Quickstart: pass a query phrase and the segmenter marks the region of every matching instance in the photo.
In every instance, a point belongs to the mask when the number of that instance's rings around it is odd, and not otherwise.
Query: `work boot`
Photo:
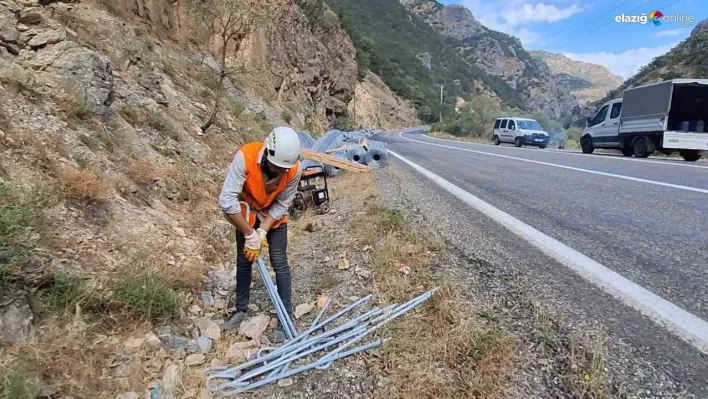
[[[268,338],[273,344],[277,344],[285,342],[287,340],[287,336],[284,331],[279,325],[271,334],[272,335]]]
[[[246,316],[246,312],[240,311],[235,312],[230,318],[221,325],[221,330],[230,330],[239,328],[241,324],[244,320]]]

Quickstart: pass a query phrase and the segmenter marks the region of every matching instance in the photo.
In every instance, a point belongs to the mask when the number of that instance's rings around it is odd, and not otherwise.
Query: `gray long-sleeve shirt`
[[[240,197],[246,177],[246,168],[243,153],[239,150],[234,157],[233,161],[230,166],[221,192],[219,196],[219,205],[222,211],[227,214],[235,214],[240,212]],[[298,185],[302,171],[301,163],[296,177],[288,182],[283,192],[280,193],[269,209],[265,210],[269,215],[278,220],[286,216],[296,194]],[[264,172],[264,181],[268,184],[274,183],[277,178],[269,180]],[[258,164],[260,165],[263,153],[263,149],[258,156]],[[259,212],[258,216],[260,220],[264,219],[265,215]]]

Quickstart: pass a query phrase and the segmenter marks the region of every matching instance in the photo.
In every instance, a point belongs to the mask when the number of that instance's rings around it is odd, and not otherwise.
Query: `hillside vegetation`
[[[455,100],[454,95],[468,97],[479,92],[481,87],[488,87],[506,103],[517,107],[520,103],[513,90],[499,78],[488,75],[479,68],[464,61],[453,47],[446,44],[446,40],[424,21],[408,12],[397,0],[327,0],[327,4],[337,12],[344,27],[351,37],[356,48],[360,78],[364,77],[368,69],[380,76],[393,91],[412,101],[418,110],[419,117],[426,122],[436,121],[440,110],[440,90],[439,83],[449,84],[444,105],[447,114],[454,106]],[[459,86],[454,85],[454,80],[459,80]]]
[[[624,91],[629,88],[651,83],[678,78],[708,78],[708,20],[704,20],[693,29],[690,36],[667,53],[655,58],[635,75],[625,81],[621,86],[607,94],[605,97],[593,104],[595,108],[608,100],[621,97]]]

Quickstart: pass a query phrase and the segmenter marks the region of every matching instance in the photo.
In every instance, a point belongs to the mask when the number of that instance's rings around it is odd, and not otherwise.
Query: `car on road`
[[[628,89],[624,92],[623,98],[611,100],[603,104],[592,118],[588,118],[580,142],[583,153],[591,153],[597,148],[619,149],[626,156],[645,158],[658,151],[668,155],[678,151],[685,161],[697,161],[708,149],[708,131],[705,127],[708,123],[708,79],[675,79]]]
[[[532,119],[513,117],[503,117],[495,120],[493,131],[493,141],[496,146],[502,143],[513,143],[516,147],[520,147],[526,145],[536,146],[543,149],[547,147],[550,139],[550,136],[536,120]]]

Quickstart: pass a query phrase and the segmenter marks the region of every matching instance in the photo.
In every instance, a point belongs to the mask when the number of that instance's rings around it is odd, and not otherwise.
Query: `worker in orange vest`
[[[219,206],[231,224],[236,227],[237,256],[236,296],[236,310],[222,326],[223,329],[238,328],[246,316],[249,302],[252,265],[266,246],[269,250],[270,260],[276,275],[276,283],[279,295],[287,311],[292,315],[292,291],[291,274],[287,256],[287,224],[289,208],[296,194],[302,170],[299,160],[300,144],[298,134],[290,127],[279,127],[272,130],[264,142],[252,142],[241,147],[236,153],[228,171],[219,199]],[[280,325],[274,333],[273,340],[282,342],[286,337]],[[250,217],[246,219],[246,209],[241,200],[250,205]]]

